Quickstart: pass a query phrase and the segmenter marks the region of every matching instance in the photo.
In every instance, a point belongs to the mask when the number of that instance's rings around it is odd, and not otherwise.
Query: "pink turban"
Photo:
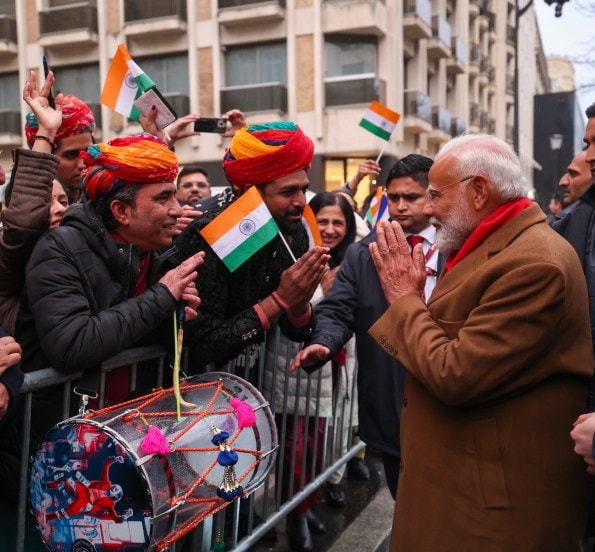
[[[81,177],[81,187],[89,199],[95,201],[118,190],[134,184],[174,182],[178,171],[177,157],[162,141],[149,134],[141,134],[122,138],[116,138],[105,144],[95,144],[89,147],[86,152],[80,153],[85,165]]]
[[[95,129],[95,121],[93,113],[88,105],[73,95],[64,96],[62,114],[62,122],[53,141],[58,142],[64,138],[71,136],[88,132],[92,133]],[[32,148],[34,138],[38,131],[38,123],[34,113],[28,113],[26,117],[25,132],[28,145]]]
[[[294,122],[277,122],[267,124],[253,125],[248,128],[243,128],[236,133],[228,150],[223,160],[223,167],[229,181],[236,187],[244,191],[253,185],[264,184],[298,171],[307,169],[312,161],[314,150],[314,144]]]

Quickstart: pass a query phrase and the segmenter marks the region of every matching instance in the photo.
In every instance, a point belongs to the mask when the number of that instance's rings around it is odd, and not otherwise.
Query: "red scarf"
[[[527,198],[520,199],[511,201],[504,203],[482,220],[467,239],[460,250],[451,252],[448,256],[445,262],[444,272],[448,271],[485,241],[491,234],[505,225],[521,212],[531,206],[532,202]]]

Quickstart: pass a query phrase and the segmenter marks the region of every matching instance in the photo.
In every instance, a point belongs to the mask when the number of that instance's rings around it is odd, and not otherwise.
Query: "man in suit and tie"
[[[349,246],[331,290],[315,308],[314,329],[304,348],[295,357],[291,369],[302,367],[312,372],[334,356],[355,332],[358,361],[358,378],[359,437],[370,447],[381,452],[387,481],[391,494],[395,497],[398,480],[400,459],[399,424],[403,395],[404,367],[388,355],[367,333],[369,328],[388,308],[368,248],[377,237],[373,231],[366,238]],[[429,298],[435,285],[440,263],[438,252],[434,244],[435,230],[423,212],[427,200],[428,172],[432,164],[432,159],[416,154],[410,154],[397,162],[391,169],[386,180],[389,218],[398,222],[407,234],[423,245],[427,277],[424,293]]]

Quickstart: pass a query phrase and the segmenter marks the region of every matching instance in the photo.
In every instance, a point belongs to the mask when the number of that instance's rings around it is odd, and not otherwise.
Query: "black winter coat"
[[[148,289],[138,297],[132,297],[139,268],[139,252],[134,246],[115,242],[98,217],[91,203],[72,205],[65,216],[61,226],[45,234],[38,242],[27,265],[26,292],[17,324],[17,339],[23,347],[23,370],[30,371],[51,366],[61,372],[71,372],[98,365],[115,354],[143,342],[167,344],[172,338],[173,330],[170,325],[177,302],[165,286],[156,282],[159,277],[159,261],[154,254],[151,264]]]

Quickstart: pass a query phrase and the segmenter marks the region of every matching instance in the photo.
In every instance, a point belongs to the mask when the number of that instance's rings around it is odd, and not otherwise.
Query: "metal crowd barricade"
[[[288,342],[285,358],[276,355],[283,339],[277,331],[268,333],[269,351],[274,351],[272,365],[266,366],[266,341],[259,345],[247,347],[244,353],[218,370],[235,374],[255,385],[269,402],[277,423],[279,445],[276,467],[263,485],[249,496],[236,501],[212,518],[207,518],[186,540],[191,542],[172,547],[172,552],[187,550],[209,552],[214,539],[223,540],[227,550],[243,551],[249,549],[272,529],[307,496],[322,485],[331,475],[364,447],[363,443],[355,442],[352,428],[355,424],[356,394],[356,365],[343,399],[334,405],[333,418],[324,418],[324,433],[321,469],[317,469],[314,461],[310,464],[309,481],[306,485],[304,474],[298,484],[296,493],[289,492],[286,500],[282,499],[281,481],[283,481],[284,457],[285,453],[291,454],[289,489],[294,488],[294,462],[301,462],[301,474],[305,473],[308,457],[316,457],[316,441],[313,449],[305,446],[301,458],[295,458],[296,435],[291,436],[291,450],[286,450],[284,443],[287,437],[288,421],[297,416],[288,406],[286,386],[280,412],[275,412],[275,398],[263,392],[265,369],[272,373],[271,389],[275,389],[276,379],[281,371],[287,372],[292,358],[299,349],[301,344]],[[25,527],[27,512],[28,477],[32,395],[34,391],[59,384],[63,384],[63,420],[71,416],[71,392],[74,383],[82,373],[62,374],[49,368],[26,374],[21,393],[24,397],[24,426],[20,472],[20,490],[18,499],[17,552],[25,552]],[[166,354],[159,346],[129,349],[104,362],[101,367],[99,406],[103,404],[105,376],[110,370],[122,366],[131,366],[130,391],[135,392],[139,364],[149,362],[155,363],[159,386],[164,382]],[[316,371],[311,376],[301,369],[297,374],[299,380],[307,379],[305,423],[319,424],[320,372]]]

